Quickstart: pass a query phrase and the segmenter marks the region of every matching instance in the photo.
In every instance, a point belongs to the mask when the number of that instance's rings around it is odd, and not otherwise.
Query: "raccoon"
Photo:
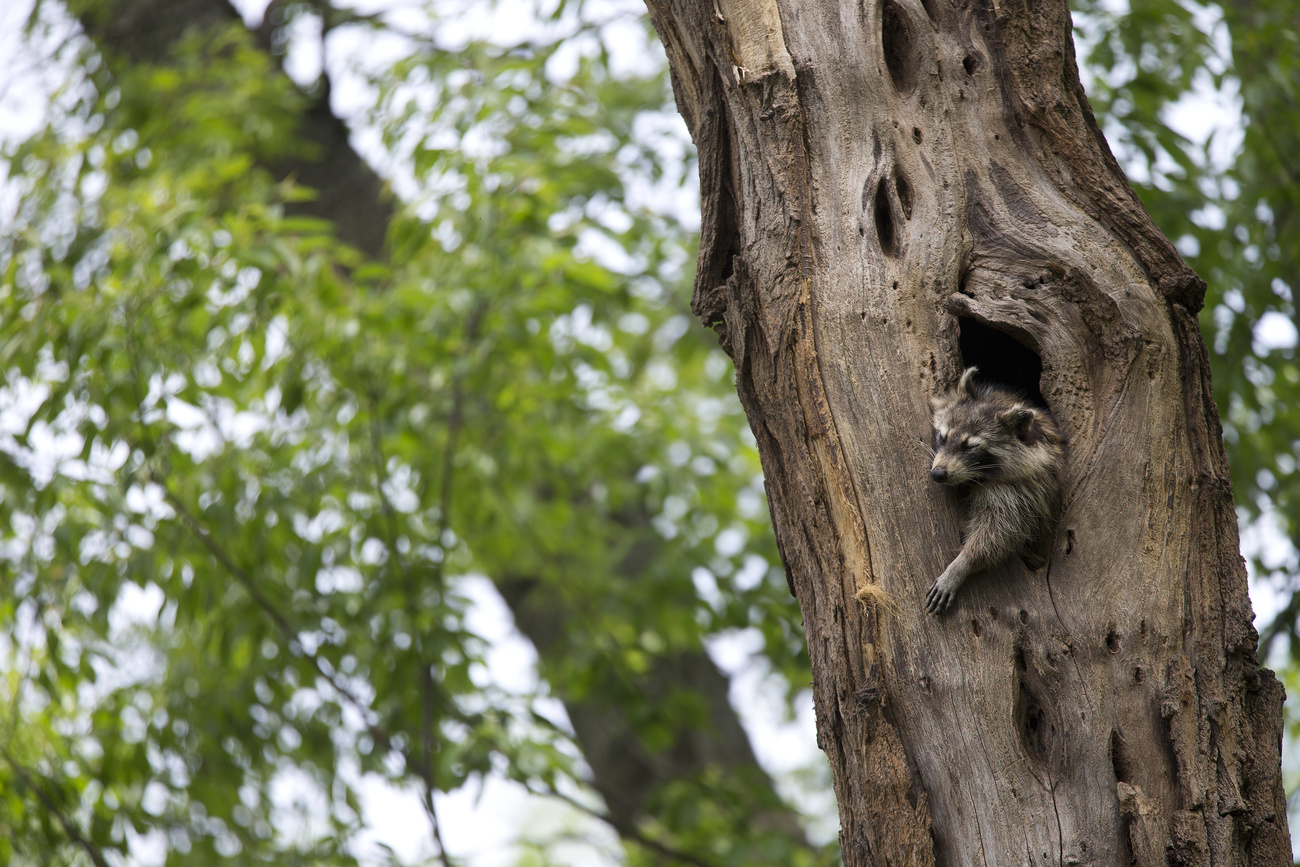
[[[1022,396],[1000,387],[974,383],[975,367],[966,368],[954,392],[932,399],[934,452],[930,473],[935,482],[954,487],[965,505],[964,540],[960,552],[929,589],[925,606],[930,613],[941,613],[950,606],[960,586],[971,574],[994,566],[1019,553],[1031,570],[1041,568],[1054,535],[1062,501],[1065,441],[1049,412],[1029,405]]]

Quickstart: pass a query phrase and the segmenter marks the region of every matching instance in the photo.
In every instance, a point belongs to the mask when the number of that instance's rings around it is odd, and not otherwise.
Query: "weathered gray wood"
[[[761,450],[777,537],[803,614],[814,670],[819,740],[834,770],[846,864],[1290,864],[1278,759],[1282,689],[1258,662],[1226,466],[1196,314],[1205,288],[1143,212],[1096,128],[1077,76],[1064,1],[926,0],[647,0],[671,62],[678,103],[699,148],[704,222],[694,305],[734,358],[738,389]],[[1032,574],[1017,562],[968,582],[947,617],[925,616],[924,592],[959,548],[957,505],[926,475],[927,397],[951,384],[965,363],[958,341],[961,318],[1009,336],[1041,358],[1040,390],[1071,440],[1067,505],[1048,567]]]

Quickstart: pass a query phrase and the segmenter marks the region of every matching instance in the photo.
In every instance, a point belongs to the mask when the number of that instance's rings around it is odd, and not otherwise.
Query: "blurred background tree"
[[[288,0],[232,6],[224,0],[43,0],[22,21],[23,81],[43,95],[40,129],[6,144],[0,263],[0,646],[0,858],[7,863],[448,863],[821,864],[836,860],[828,780],[805,728],[771,728],[810,709],[802,631],[771,539],[757,459],[730,382],[730,364],[690,315],[695,167],[643,9],[631,2],[352,4]],[[1293,294],[1300,248],[1300,175],[1286,156],[1300,146],[1300,14],[1289,0],[1204,6],[1167,0],[1075,3],[1081,61],[1099,121],[1157,222],[1211,286],[1203,318],[1268,649],[1288,686],[1297,686],[1300,387]],[[476,814],[501,852],[456,850],[466,792],[484,799]],[[424,810],[404,849],[378,833],[393,797]],[[772,712],[737,716],[739,671],[756,672]],[[491,799],[533,792],[506,820]],[[514,654],[511,620],[537,654]],[[559,825],[526,821],[562,804]]]

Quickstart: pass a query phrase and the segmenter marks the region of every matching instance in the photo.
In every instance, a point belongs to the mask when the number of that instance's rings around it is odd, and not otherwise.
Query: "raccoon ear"
[[[959,397],[963,399],[969,399],[973,396],[972,391],[973,377],[979,369],[975,366],[970,366],[964,371],[958,383],[956,391]]]
[[[997,413],[996,420],[1019,439],[1024,439],[1028,433],[1036,415],[1034,410],[1022,404],[1015,404],[1010,408]]]

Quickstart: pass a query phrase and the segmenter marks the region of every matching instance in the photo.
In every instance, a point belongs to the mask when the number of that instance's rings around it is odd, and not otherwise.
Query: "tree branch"
[[[374,710],[337,677],[330,665],[328,670],[318,654],[309,651],[298,636],[297,631],[285,616],[256,584],[251,575],[243,569],[170,489],[158,473],[150,472],[150,479],[162,489],[165,501],[175,510],[183,522],[199,539],[212,556],[237,582],[283,635],[291,651],[311,663],[313,668],[332,688],[361,714],[368,733],[386,749],[393,750],[392,737],[382,726],[372,720]]]
[[[534,787],[525,783],[525,787],[534,795],[556,798],[584,814],[608,824],[623,838],[633,842],[659,854],[692,867],[716,867],[716,865],[652,839],[631,824],[617,820],[605,813],[587,806],[550,786],[540,791]]]
[[[108,863],[99,848],[82,834],[77,826],[54,802],[35,780],[30,772],[16,760],[6,747],[0,745],[0,753],[27,786],[33,791],[40,802],[58,821],[72,841],[83,850],[97,867],[108,867]]]

